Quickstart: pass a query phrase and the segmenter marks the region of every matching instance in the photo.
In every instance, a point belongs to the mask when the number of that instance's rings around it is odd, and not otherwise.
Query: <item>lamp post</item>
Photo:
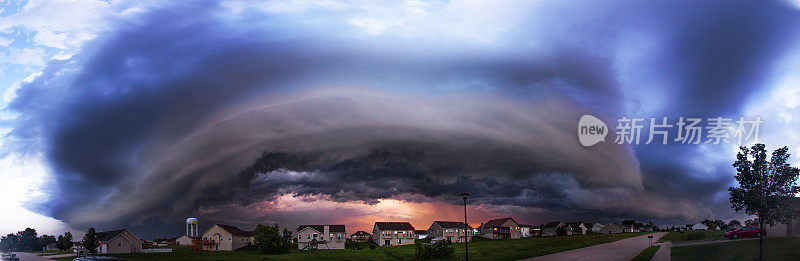
[[[468,193],[463,193],[461,195],[464,201],[464,229],[465,235],[464,239],[465,247],[465,260],[469,261],[468,260],[468,244],[469,238],[467,233],[468,233],[467,209],[467,202],[466,202],[469,195]]]

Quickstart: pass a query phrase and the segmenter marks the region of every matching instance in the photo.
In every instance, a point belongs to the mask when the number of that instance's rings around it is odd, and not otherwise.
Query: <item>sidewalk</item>
[[[555,260],[573,260],[578,261],[603,260],[612,261],[616,260],[623,261],[628,261],[637,256],[640,252],[649,247],[649,240],[646,236],[653,235],[652,241],[655,242],[667,233],[665,232],[659,232],[650,234],[603,244],[551,254],[549,255],[525,259],[523,260],[530,261]]]

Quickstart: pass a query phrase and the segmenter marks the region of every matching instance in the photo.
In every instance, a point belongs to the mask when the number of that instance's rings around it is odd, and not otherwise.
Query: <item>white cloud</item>
[[[11,64],[15,65],[32,66],[43,66],[46,59],[45,55],[45,51],[41,49],[31,48],[9,48],[4,51],[0,53],[0,65],[4,65]]]
[[[109,13],[110,4],[106,2],[93,0],[71,1],[58,0],[56,1],[29,1],[20,12],[10,16],[0,18],[0,30],[18,27],[36,33],[33,39],[37,45],[62,49],[74,49],[87,40],[94,38],[96,32],[104,28],[107,24],[104,19]]]
[[[13,42],[13,39],[8,38],[4,37],[0,37],[0,46],[2,47],[6,47],[11,43]]]

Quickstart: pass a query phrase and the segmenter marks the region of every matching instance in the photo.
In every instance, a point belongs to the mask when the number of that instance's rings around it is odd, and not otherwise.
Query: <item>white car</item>
[[[6,261],[18,261],[19,259],[15,254],[11,253],[2,253],[0,260]]]

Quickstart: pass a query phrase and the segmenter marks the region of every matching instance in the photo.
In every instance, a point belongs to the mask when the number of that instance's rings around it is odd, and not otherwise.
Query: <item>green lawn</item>
[[[648,248],[639,253],[636,257],[635,257],[630,261],[650,261],[658,250],[659,250],[660,246],[661,245],[655,245],[653,246]]]
[[[414,259],[414,245],[406,245],[390,247],[377,247],[373,250],[366,246],[361,250],[352,249],[338,250],[324,250],[307,252],[295,250],[291,253],[280,255],[263,255],[252,249],[229,252],[199,251],[193,251],[186,247],[174,247],[172,253],[146,253],[122,254],[114,255],[130,260],[249,260],[410,260]],[[625,233],[612,235],[582,235],[540,238],[529,238],[509,240],[476,240],[469,244],[469,256],[471,260],[517,260],[523,258],[539,256],[579,248],[605,243],[641,235],[644,233]],[[464,244],[452,244],[456,251],[452,259],[459,260],[464,260]],[[61,260],[70,260],[73,258],[62,258]]]
[[[699,245],[676,247],[671,247],[671,260],[758,260],[758,240],[747,240],[745,241],[740,241]],[[764,260],[800,260],[800,252],[797,251],[800,249],[800,239],[769,238],[765,239],[764,250]]]
[[[613,235],[582,235],[540,238],[528,238],[509,240],[475,240],[469,244],[469,256],[471,260],[513,260],[544,255],[579,248],[600,244],[641,235],[644,233],[624,233]],[[367,249],[363,250],[336,250],[309,252],[298,252],[282,255],[267,256],[268,260],[393,260],[414,260],[414,245],[409,245],[390,247],[379,247],[374,250]],[[452,259],[457,260],[464,260],[464,244],[452,244],[456,251]]]
[[[659,240],[657,241],[658,243],[670,241],[674,243],[681,242],[698,241],[702,241],[719,240],[724,239],[723,235],[725,231],[717,230],[696,230],[694,231],[684,231],[670,232],[665,235]]]

